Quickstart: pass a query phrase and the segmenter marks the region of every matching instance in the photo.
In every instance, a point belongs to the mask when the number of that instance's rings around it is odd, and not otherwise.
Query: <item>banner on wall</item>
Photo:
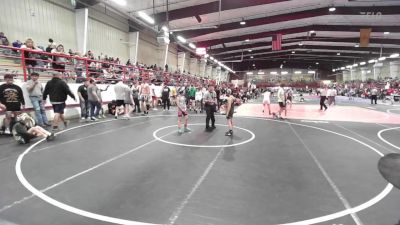
[[[369,46],[369,42],[370,36],[372,29],[370,28],[366,28],[368,29],[360,29],[360,47],[367,47]]]

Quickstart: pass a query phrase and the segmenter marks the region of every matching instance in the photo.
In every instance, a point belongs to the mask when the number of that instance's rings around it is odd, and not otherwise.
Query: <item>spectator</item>
[[[62,72],[64,75],[65,71],[66,64],[68,61],[68,59],[63,57],[60,57],[62,55],[67,55],[64,51],[64,47],[62,44],[58,44],[56,48],[51,51],[51,53],[55,54],[60,55],[60,56],[53,56],[53,59],[52,68],[58,72]]]
[[[97,91],[97,95],[99,99],[100,103],[100,109],[101,113],[99,114],[99,118],[102,117],[102,118],[106,118],[102,105],[103,103],[102,99],[102,95],[101,92],[107,91],[109,87],[109,85],[106,85],[108,86],[104,89],[98,88]]]
[[[89,80],[85,80],[84,84],[79,87],[78,88],[78,95],[80,104],[81,114],[81,122],[86,121],[84,120],[88,121],[89,119],[89,105],[87,88],[89,85]]]
[[[57,48],[56,47],[56,45],[53,40],[53,39],[50,38],[48,41],[49,41],[49,43],[46,49],[46,52],[51,53],[53,49]]]
[[[25,63],[26,68],[27,67],[29,75],[30,74],[34,72],[33,68],[36,67],[37,63],[37,62],[34,50],[35,51],[41,52],[42,50],[36,47],[34,42],[32,38],[28,38],[25,42],[25,44],[21,46],[21,49],[26,49],[31,51],[24,51]]]
[[[0,109],[6,110],[6,115],[4,120],[3,129],[5,134],[11,134],[11,126],[12,118],[16,118],[17,116],[24,107],[25,103],[22,90],[19,86],[13,84],[13,74],[4,74],[5,83],[0,86]]]
[[[43,93],[43,88],[42,84],[38,81],[39,75],[39,74],[34,72],[34,73],[30,74],[32,79],[27,81],[26,85],[30,100],[35,111],[36,119],[38,125],[42,127],[46,127],[51,125],[47,123],[49,122],[48,121],[42,99]]]
[[[64,114],[64,110],[66,105],[65,102],[67,99],[68,95],[76,101],[76,99],[74,95],[69,88],[69,87],[64,81],[60,79],[60,73],[54,73],[53,78],[49,81],[47,83],[44,90],[43,95],[44,105],[48,95],[50,96],[50,101],[53,106],[54,113],[53,126],[53,131],[58,130],[58,126],[60,121],[63,122],[65,128],[68,124],[68,121],[65,120]]]
[[[92,121],[97,121],[95,120],[100,119],[99,114],[101,106],[101,101],[99,96],[98,95],[98,91],[99,89],[96,84],[94,79],[90,79],[89,84],[88,88],[87,86],[87,91],[88,99],[90,106],[90,116]]]
[[[5,36],[3,32],[0,32],[0,45],[10,46],[8,45],[10,45],[9,41],[6,36]]]
[[[131,88],[132,93],[132,97],[134,102],[135,107],[133,111],[139,113],[141,113],[139,99],[139,92],[140,86],[139,88],[138,82],[135,82],[133,86]]]

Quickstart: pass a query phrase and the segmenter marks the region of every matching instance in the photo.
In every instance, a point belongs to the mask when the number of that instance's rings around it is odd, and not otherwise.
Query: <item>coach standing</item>
[[[205,94],[203,99],[205,104],[206,115],[206,130],[209,131],[210,131],[216,128],[215,125],[215,118],[214,114],[216,110],[217,103],[216,98],[216,92],[214,91],[214,87],[213,85],[209,85],[208,90]],[[209,126],[210,120],[211,118],[212,125],[211,127]]]

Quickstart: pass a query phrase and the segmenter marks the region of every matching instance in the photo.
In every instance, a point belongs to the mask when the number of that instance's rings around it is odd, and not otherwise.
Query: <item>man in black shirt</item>
[[[81,119],[82,121],[90,119],[89,118],[89,109],[90,111],[88,98],[87,87],[89,86],[89,82],[90,81],[86,80],[83,85],[81,85],[78,89],[78,95],[80,103],[81,113]]]
[[[6,118],[5,116],[3,127],[4,125],[4,133],[7,134],[11,134],[11,126],[10,128],[12,117],[16,118],[19,113],[20,113],[21,109],[21,107],[24,108],[25,103],[22,90],[19,86],[13,84],[13,75],[11,74],[5,74],[4,77],[6,83],[0,85],[0,109],[6,111]]]
[[[70,90],[68,85],[60,78],[61,74],[62,73],[55,73],[53,77],[50,81],[48,81],[45,87],[43,94],[44,105],[46,104],[45,102],[48,94],[50,97],[50,101],[53,107],[53,110],[55,114],[54,116],[53,123],[53,131],[58,130],[58,125],[61,120],[64,124],[64,127],[66,127],[68,123],[65,119],[64,116],[64,110],[66,106],[65,102],[67,99],[68,95],[76,101],[74,94]]]
[[[162,99],[164,110],[165,111],[166,109],[166,105],[168,108],[169,111],[170,109],[170,88],[166,85],[162,84]]]

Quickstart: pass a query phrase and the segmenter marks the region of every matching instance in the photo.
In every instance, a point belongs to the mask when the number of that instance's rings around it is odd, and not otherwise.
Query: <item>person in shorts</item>
[[[150,87],[147,80],[144,80],[140,87],[139,94],[141,104],[141,108],[143,112],[142,116],[143,115],[147,115],[149,110],[150,98]]]
[[[125,106],[126,95],[129,90],[129,98],[130,96],[130,89],[126,84],[125,85],[121,79],[114,87],[114,90],[116,98],[116,104],[115,119],[118,119],[118,115],[119,115],[123,113],[125,118],[128,118],[127,112],[127,108]]]
[[[281,84],[278,90],[277,95],[279,107],[278,115],[277,116],[274,112],[273,114],[275,118],[276,117],[280,119],[284,119],[283,118],[281,115],[284,110],[285,112],[285,117],[286,115],[286,101],[284,87],[283,89],[284,85],[285,84]]]
[[[178,116],[178,133],[181,134],[184,132],[190,132],[191,130],[187,128],[188,120],[188,115],[186,101],[185,93],[185,89],[184,88],[180,88],[178,92],[177,100]],[[181,129],[182,125],[182,118],[184,118],[184,129]]]
[[[271,115],[270,103],[271,101],[270,99],[271,95],[271,91],[268,89],[264,92],[263,97],[263,113],[267,112],[266,111],[267,108],[268,110],[269,115]]]
[[[0,86],[0,109],[6,111],[6,113],[3,125],[3,129],[5,134],[11,134],[12,120],[14,119],[20,114],[21,108],[23,109],[25,104],[22,89],[18,86],[13,83],[13,74],[5,74],[4,77],[5,83]]]
[[[65,128],[68,124],[68,122],[64,116],[64,110],[66,106],[65,102],[68,96],[72,97],[76,101],[75,95],[71,91],[68,85],[60,78],[62,74],[57,72],[53,74],[53,78],[49,81],[47,83],[44,90],[43,95],[43,103],[45,106],[47,97],[48,95],[51,103],[53,107],[54,115],[52,126],[54,131],[58,129],[59,122],[63,122]]]
[[[235,98],[232,94],[232,93],[231,89],[227,89],[226,92],[226,117],[229,129],[228,132],[225,133],[225,136],[232,136],[233,134],[233,120],[234,108]]]

